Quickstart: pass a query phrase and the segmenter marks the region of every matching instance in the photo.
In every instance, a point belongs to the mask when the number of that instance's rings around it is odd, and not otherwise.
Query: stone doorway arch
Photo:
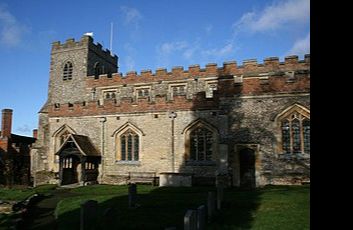
[[[240,181],[240,187],[247,188],[252,188],[256,187],[255,172],[255,151],[252,149],[248,148],[244,148],[239,151],[239,163],[240,167],[239,171]]]
[[[233,186],[247,188],[253,188],[259,186],[260,159],[259,156],[259,144],[236,144],[234,148],[235,149],[234,153],[235,153],[231,160],[230,164],[232,176],[232,182]]]

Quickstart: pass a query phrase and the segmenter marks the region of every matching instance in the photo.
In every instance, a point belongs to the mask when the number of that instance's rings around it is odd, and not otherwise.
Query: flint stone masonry
[[[310,153],[286,155],[281,148],[281,133],[280,124],[276,117],[294,105],[302,106],[308,111],[310,120],[310,55],[305,55],[302,61],[296,56],[286,57],[283,62],[276,57],[267,58],[261,63],[256,60],[246,60],[240,65],[233,61],[225,62],[221,67],[211,62],[205,66],[174,67],[171,71],[161,68],[156,70],[132,71],[124,75],[118,72],[117,56],[113,56],[99,44],[94,44],[92,37],[84,36],[77,42],[71,39],[62,44],[58,41],[52,44],[48,98],[39,113],[38,139],[31,150],[31,170],[35,184],[48,183],[58,183],[59,161],[54,157],[60,146],[60,138],[65,132],[88,136],[101,155],[98,182],[110,184],[127,184],[129,172],[156,172],[157,177],[161,173],[191,173],[196,182],[209,177],[213,182],[217,174],[222,174],[227,186],[240,186],[240,172],[239,151],[245,147],[249,147],[255,151],[255,177],[256,187],[268,184],[299,184],[303,181],[310,181]],[[189,130],[196,121],[201,121],[211,127],[214,133],[212,160],[208,162],[189,162],[190,142]],[[133,129],[139,136],[139,161],[120,161],[121,148],[119,137],[127,128]],[[63,81],[62,76],[63,67],[66,61],[73,62],[73,73],[72,80]],[[94,68],[98,61],[104,68],[104,73],[96,76]],[[178,115],[174,120],[174,133],[171,132],[171,120],[168,115],[172,111]],[[177,93],[172,87],[185,86],[185,91]],[[139,95],[138,90],[144,88],[148,94],[143,96]],[[191,184],[185,179],[178,181],[179,185]],[[106,97],[107,93],[114,92],[114,97]],[[43,172],[53,172],[49,177]],[[99,121],[106,118],[105,122]]]

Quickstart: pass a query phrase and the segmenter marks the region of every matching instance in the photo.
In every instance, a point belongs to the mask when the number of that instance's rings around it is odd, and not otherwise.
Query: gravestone
[[[103,229],[108,229],[112,227],[117,225],[117,216],[115,214],[115,209],[113,208],[107,208],[103,213],[102,219],[102,223]]]
[[[210,221],[214,215],[215,211],[215,202],[216,204],[215,197],[215,192],[208,192],[207,209],[208,217],[208,221]]]
[[[197,212],[194,210],[187,210],[187,211],[184,217],[184,230],[197,230]]]
[[[205,229],[206,219],[206,209],[205,205],[202,205],[197,208],[197,229],[199,230],[203,230]]]
[[[128,188],[128,196],[129,208],[133,208],[136,207],[136,200],[137,192],[137,188],[136,184],[130,184]]]
[[[91,230],[96,229],[96,222],[97,212],[98,202],[94,200],[89,200],[81,203],[80,218],[80,230]]]
[[[222,202],[223,202],[224,192],[224,187],[222,185],[218,185],[220,186],[217,186],[217,209],[220,210],[221,210]]]

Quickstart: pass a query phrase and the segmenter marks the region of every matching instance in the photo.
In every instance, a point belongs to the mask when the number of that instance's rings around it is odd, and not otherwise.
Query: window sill
[[[214,161],[186,161],[186,166],[215,166],[216,164],[216,162]]]
[[[280,153],[279,156],[280,159],[300,159],[298,160],[303,159],[308,159],[310,158],[310,154],[306,153],[302,154],[304,153]]]
[[[140,161],[116,161],[116,164],[121,165],[141,165]]]

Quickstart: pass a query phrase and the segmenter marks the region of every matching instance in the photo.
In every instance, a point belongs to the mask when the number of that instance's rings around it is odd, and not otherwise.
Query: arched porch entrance
[[[99,152],[95,148],[87,136],[78,135],[74,134],[70,134],[63,144],[60,149],[55,155],[59,155],[59,173],[60,185],[74,184],[78,183],[82,184],[88,182],[92,182],[96,183],[98,175],[98,166],[100,162],[101,157]]]

